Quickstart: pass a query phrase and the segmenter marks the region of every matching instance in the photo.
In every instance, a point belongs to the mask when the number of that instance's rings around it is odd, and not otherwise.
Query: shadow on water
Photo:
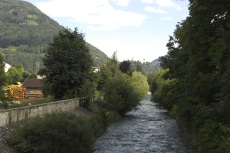
[[[95,153],[157,153],[195,153],[195,152],[190,145],[183,135],[183,133],[178,125],[174,119],[172,119],[169,113],[157,104],[151,101],[151,96],[152,95],[148,94],[138,107],[134,110],[127,113],[124,118],[110,126],[105,133],[96,141],[95,146]]]

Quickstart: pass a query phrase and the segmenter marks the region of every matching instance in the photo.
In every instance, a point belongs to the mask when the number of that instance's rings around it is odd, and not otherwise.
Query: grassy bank
[[[14,148],[16,152],[23,153],[27,153],[32,152],[36,153],[40,152],[53,153],[64,153],[67,149],[69,153],[73,152],[74,153],[79,152],[84,153],[88,153],[93,152],[93,145],[97,138],[101,136],[109,125],[122,117],[116,112],[110,111],[105,109],[100,106],[99,102],[89,104],[90,111],[88,111],[91,116],[89,117],[82,116],[78,116],[73,113],[69,112],[58,112],[47,115],[44,117],[38,117],[32,118],[22,124],[18,125],[10,135],[8,141],[9,145]]]

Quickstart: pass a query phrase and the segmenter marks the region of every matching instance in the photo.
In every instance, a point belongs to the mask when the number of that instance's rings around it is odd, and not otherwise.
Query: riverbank
[[[68,148],[69,152],[76,152],[76,150],[79,149],[77,152],[88,153],[93,150],[93,145],[97,138],[99,138],[105,131],[107,127],[119,119],[127,112],[131,110],[136,107],[142,98],[140,94],[136,90],[126,79],[120,77],[113,80],[111,80],[113,84],[109,86],[105,93],[106,100],[100,101],[96,101],[92,102],[85,99],[80,100],[80,105],[85,106],[88,110],[82,108],[78,108],[78,116],[86,116],[86,118],[82,117],[75,117],[69,113],[48,115],[47,117],[36,118],[29,121],[27,125],[20,127],[20,130],[16,130],[11,136],[11,145],[12,145],[22,152],[42,152],[49,152],[47,151],[53,148],[60,152],[64,149]],[[86,139],[85,134],[89,136]],[[36,139],[39,143],[33,141]],[[73,140],[73,143],[68,143]],[[68,147],[72,144],[71,148]],[[57,139],[57,141],[51,142],[55,140]],[[54,142],[58,142],[58,146],[56,143]]]
[[[4,127],[0,127],[0,153],[16,153],[16,151],[11,147],[7,144],[7,140],[9,136],[9,135],[15,128],[18,124],[18,123],[17,123],[12,123]],[[82,107],[79,107],[74,110],[70,112],[78,116],[91,117],[94,113]],[[19,123],[20,124],[22,124],[26,121],[22,121],[20,122]]]

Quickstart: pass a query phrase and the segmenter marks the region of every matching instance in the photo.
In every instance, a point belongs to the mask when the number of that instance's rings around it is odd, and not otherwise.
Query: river
[[[113,124],[112,124],[100,138],[98,138],[95,144],[95,153],[195,153],[195,152],[190,145],[184,136],[182,131],[179,126],[174,119],[170,116],[168,112],[162,108],[157,104],[151,101],[151,95],[149,94],[141,101],[139,106],[134,110],[127,113],[124,118]]]

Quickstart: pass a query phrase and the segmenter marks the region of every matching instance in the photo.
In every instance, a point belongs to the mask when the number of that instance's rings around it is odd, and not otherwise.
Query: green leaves
[[[73,31],[66,29],[58,33],[60,34],[56,36],[53,41],[46,50],[45,58],[44,56],[43,61],[45,68],[39,73],[46,76],[44,83],[44,91],[58,99],[67,98],[71,98],[79,96],[82,85],[85,84],[86,80],[90,78],[91,68],[93,64],[91,56],[88,49],[85,45],[84,36],[82,33],[78,33],[77,29]]]
[[[9,143],[15,147],[19,152],[31,152],[38,153],[42,152],[51,153],[63,153],[67,150],[71,153],[81,152],[82,153],[87,153],[92,151],[92,144],[95,139],[88,119],[81,117],[75,115],[70,113],[54,113],[41,117],[36,117],[29,120],[24,126],[20,126],[13,131],[10,135],[9,139]]]
[[[216,1],[214,0],[190,0],[190,16],[176,26],[176,29],[173,36],[171,36],[167,45],[169,51],[167,55],[160,58],[162,67],[170,70],[164,75],[160,74],[153,79],[152,84],[153,99],[163,104],[167,108],[172,111],[187,130],[195,145],[200,148],[199,152],[227,152],[221,149],[230,150],[224,145],[223,139],[227,141],[227,145],[229,139],[221,131],[219,123],[229,128],[230,123],[226,116],[229,116],[228,110],[229,106],[230,90],[229,78],[230,66],[230,13],[229,9],[230,3],[225,0]]]
[[[133,72],[131,79],[131,83],[139,95],[139,99],[143,99],[149,91],[149,85],[147,79],[147,77],[140,72],[134,71],[136,72]]]
[[[5,84],[6,79],[5,81],[5,63],[3,61],[3,57],[1,51],[0,52],[0,89],[1,91],[1,87]]]
[[[107,102],[107,106],[109,110],[117,111],[120,115],[124,115],[124,114],[137,106],[140,100],[141,100],[138,92],[131,83],[125,76],[121,75],[120,76],[116,76],[113,78],[109,79],[106,83],[104,90],[105,95],[104,93],[105,101]]]
[[[120,67],[121,72],[126,73],[131,69],[131,64],[129,60],[125,60],[119,64],[119,69]]]

